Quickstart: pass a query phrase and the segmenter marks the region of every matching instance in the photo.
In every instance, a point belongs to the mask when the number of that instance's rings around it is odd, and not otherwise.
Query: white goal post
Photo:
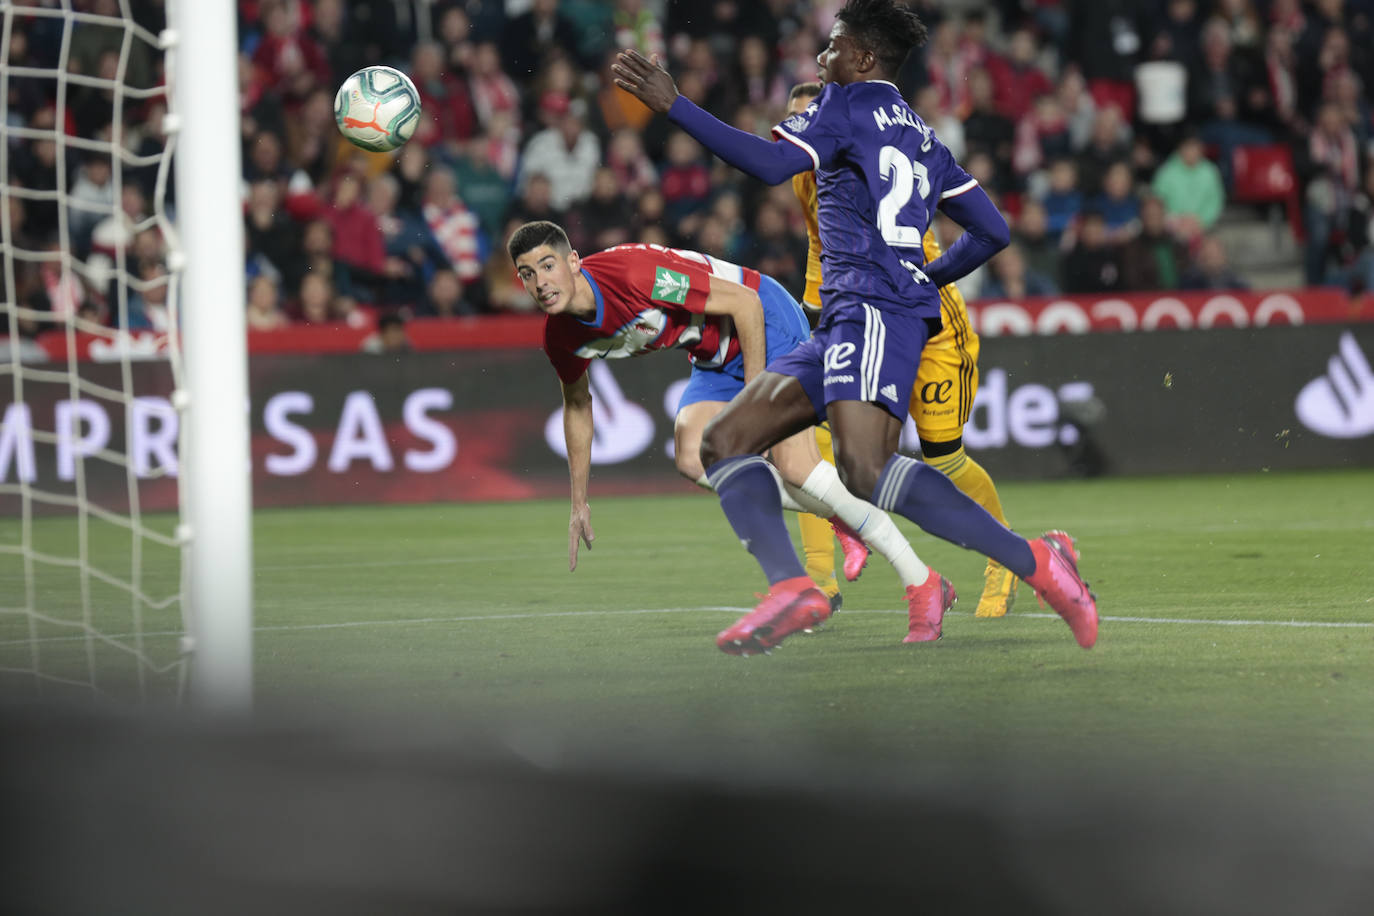
[[[244,288],[244,236],[240,196],[241,165],[236,14],[234,0],[170,0],[168,76],[173,88],[170,111],[176,116],[177,229],[184,258],[182,285],[185,404],[182,408],[182,516],[189,540],[187,600],[192,631],[191,686],[193,703],[221,711],[247,711],[252,703],[252,609],[251,480]]]
[[[120,700],[132,688],[143,700],[174,693],[201,709],[242,714],[252,705],[252,578],[251,499],[236,11],[234,0],[167,0],[165,29],[135,21],[132,0],[93,4],[70,0],[0,0],[0,97],[7,101],[0,128],[0,417],[0,685],[28,678],[40,697],[75,688]],[[109,129],[72,133],[73,112],[89,115],[93,99],[102,99]],[[130,65],[153,55],[163,60],[166,87],[155,85]],[[105,163],[104,196],[91,193],[90,168]],[[149,331],[131,332],[136,300],[139,320],[160,316]],[[166,106],[160,123],[125,115]],[[131,210],[124,193],[140,194],[147,185],[146,208]],[[27,232],[26,209],[53,217]],[[93,42],[101,56],[99,72],[75,48],[89,51]],[[180,507],[176,521],[143,511]],[[11,93],[30,101],[9,112]],[[138,243],[154,236],[154,255]]]

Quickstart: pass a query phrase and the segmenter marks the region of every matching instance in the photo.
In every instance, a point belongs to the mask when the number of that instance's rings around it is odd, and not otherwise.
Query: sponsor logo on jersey
[[[651,299],[680,305],[685,303],[690,287],[690,278],[685,274],[661,266],[656,269]]]
[[[826,371],[836,371],[848,368],[851,364],[851,358],[857,348],[853,342],[840,342],[827,348],[824,355],[824,367]]]
[[[1337,354],[1329,360],[1327,373],[1309,382],[1298,394],[1295,405],[1296,414],[1303,424],[1318,434],[1332,438],[1345,439],[1361,438],[1374,432],[1374,369],[1352,333],[1346,332],[1340,338]]]
[[[882,396],[895,403],[898,401],[898,394],[895,384],[888,384],[880,389],[880,393]]]
[[[922,386],[920,390],[920,400],[927,404],[937,403],[942,404],[948,402],[954,382],[948,380],[936,382],[930,382]]]

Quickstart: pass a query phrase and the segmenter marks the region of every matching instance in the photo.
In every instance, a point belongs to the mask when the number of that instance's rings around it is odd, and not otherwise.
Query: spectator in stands
[[[340,177],[335,186],[332,199],[322,215],[331,228],[334,242],[332,256],[337,266],[336,281],[342,294],[376,302],[386,266],[385,244],[376,216],[367,205],[360,176],[349,173]]]
[[[170,318],[167,304],[170,278],[164,263],[159,260],[149,260],[136,263],[134,270],[138,283],[131,283],[125,298],[125,310],[127,314],[127,325],[123,324],[120,314],[118,298],[112,296],[109,300],[109,311],[115,325],[130,330],[146,330],[165,331],[169,328]]]
[[[315,88],[330,86],[333,80],[328,61],[322,49],[303,28],[292,7],[281,0],[263,0],[261,13],[265,31],[253,55],[253,63],[263,73],[265,81],[280,95],[288,111],[295,111]]]
[[[1133,187],[1133,176],[1129,165],[1123,161],[1116,161],[1109,167],[1102,181],[1100,193],[1092,200],[1090,207],[1102,214],[1109,239],[1114,243],[1124,243],[1136,234],[1139,228],[1140,204]]]
[[[987,275],[979,294],[980,299],[1003,299],[1018,301],[1028,297],[1057,294],[1059,290],[1053,280],[1028,267],[1019,245],[1013,243],[1000,252],[989,262]]]
[[[704,206],[710,195],[711,177],[700,145],[683,131],[674,131],[669,137],[666,150],[666,164],[661,174],[660,186],[664,203],[664,218],[673,221],[681,220]]]
[[[32,191],[57,191],[57,148],[55,140],[45,136],[17,147],[10,165],[12,180]],[[27,225],[35,237],[42,239],[56,235],[59,223],[57,200],[29,199],[26,204]],[[46,104],[34,113],[26,126],[33,130],[50,132],[55,130],[56,112],[53,106]]]
[[[475,53],[475,37],[471,19],[466,8],[459,3],[440,7],[436,12],[437,16],[434,31],[443,50],[445,67],[449,72],[467,74],[472,66]]]
[[[1110,240],[1102,214],[1094,210],[1085,210],[1078,221],[1073,242],[1064,258],[1062,272],[1065,291],[1071,293],[1097,293],[1117,291],[1124,288],[1123,258],[1121,248]]]
[[[754,217],[751,248],[743,260],[753,267],[775,278],[787,288],[800,289],[804,285],[805,255],[805,245],[798,246],[795,238],[788,230],[788,211],[770,202],[766,202],[758,207]]]
[[[1144,197],[1140,207],[1140,231],[1126,243],[1123,249],[1123,268],[1126,288],[1136,290],[1169,290],[1178,288],[1181,273],[1187,263],[1186,249],[1169,229],[1164,204],[1158,197],[1152,195]]]
[[[970,72],[968,88],[970,110],[963,123],[967,155],[983,152],[991,157],[996,175],[1012,175],[1012,157],[1015,135],[1015,124],[999,110],[994,97],[994,85],[992,77],[986,69],[978,69]]]
[[[312,19],[308,29],[309,36],[323,51],[331,76],[328,85],[336,85],[364,64],[361,42],[357,41],[353,33],[356,29],[356,24],[349,21],[343,0],[315,0]]]
[[[1336,247],[1337,266],[1327,268],[1325,275],[1326,282],[1339,284],[1356,293],[1374,293],[1374,161],[1367,160],[1361,189],[1354,195],[1346,222],[1346,231],[1341,244]]]
[[[628,197],[633,198],[658,185],[658,174],[654,165],[645,152],[639,133],[633,129],[623,128],[613,134],[607,150],[607,166],[613,170],[618,184]]]
[[[302,321],[312,325],[324,325],[351,317],[357,305],[350,297],[339,297],[331,278],[323,272],[313,270],[306,273],[301,281],[298,293],[297,311]],[[343,304],[339,303],[339,299],[347,299]]]
[[[432,170],[427,178],[421,212],[425,221],[452,269],[465,287],[464,297],[480,298],[480,282],[486,242],[481,234],[479,221],[459,197],[453,172],[447,168],[439,167]]]
[[[461,154],[453,159],[451,165],[465,204],[478,218],[484,236],[489,239],[495,237],[499,232],[502,220],[511,204],[511,183],[508,174],[504,174],[493,160],[486,155],[488,147],[484,138],[480,137],[464,145]]]
[[[1083,195],[1079,186],[1077,164],[1071,158],[1060,158],[1050,166],[1048,190],[1041,199],[1047,218],[1047,232],[1050,238],[1057,240],[1078,216],[1083,204]]]
[[[578,73],[566,55],[559,54],[550,58],[538,72],[525,98],[526,110],[526,121],[536,124],[538,129],[556,127],[573,100],[580,97],[581,91]]]
[[[251,183],[245,215],[245,250],[250,269],[257,274],[270,273],[295,278],[302,270],[301,226],[289,217],[282,205],[281,185],[276,180],[264,179]]]
[[[406,322],[403,316],[395,312],[388,312],[378,319],[376,331],[363,340],[360,346],[362,352],[380,355],[397,355],[409,352],[411,348],[406,332]]]
[[[1359,185],[1359,149],[1354,133],[1346,121],[1338,104],[1329,102],[1322,104],[1317,114],[1315,127],[1308,141],[1308,153],[1311,175],[1305,194],[1304,221],[1306,230],[1305,255],[1306,280],[1310,285],[1321,285],[1328,281],[1326,274],[1334,234],[1346,221]]]
[[[1098,107],[1093,123],[1088,143],[1078,152],[1079,186],[1088,194],[1096,193],[1101,187],[1106,172],[1113,163],[1130,158],[1132,133],[1119,108],[1112,105]]]
[[[662,25],[655,13],[647,8],[642,0],[615,0],[615,8],[611,18],[614,28],[613,43],[615,48],[635,48],[648,57],[658,56],[662,59],[666,58],[666,48]]]
[[[336,271],[332,254],[334,246],[333,230],[329,222],[323,219],[315,219],[305,225],[301,235],[301,257],[296,264],[296,271],[286,277],[283,289],[297,290],[305,274],[310,271],[319,271],[329,277],[332,283]]]
[[[590,193],[595,170],[600,164],[601,149],[599,139],[586,128],[584,117],[585,103],[576,99],[574,103],[556,103],[557,125],[534,134],[526,145],[520,169],[522,187],[537,173],[545,176],[551,181],[551,200],[554,210],[562,214],[571,205],[586,198]]]
[[[620,48],[629,46],[618,46],[604,54],[599,79],[600,86],[594,97],[591,118],[598,136],[613,136],[624,130],[641,131],[653,121],[653,113],[636,98],[615,85],[611,68],[615,62]]]
[[[1194,72],[1201,55],[1201,46],[1198,34],[1204,22],[1196,0],[1168,0],[1164,5],[1164,15],[1153,31],[1147,51],[1147,58],[1155,60],[1168,60],[1177,61]]]
[[[393,175],[385,173],[372,179],[368,185],[368,208],[374,216],[384,245],[385,259],[377,302],[389,306],[417,306],[424,297],[427,284],[434,272],[448,265],[447,257],[418,211],[398,209],[399,183]]]
[[[597,251],[631,241],[630,230],[632,215],[629,202],[622,193],[613,170],[607,167],[597,169],[591,196],[585,201],[575,206],[569,211],[566,223],[574,248],[584,251]]]
[[[247,307],[246,318],[247,326],[250,331],[264,331],[277,330],[289,326],[289,320],[280,305],[280,288],[277,278],[268,274],[259,274],[250,280],[247,292]]]
[[[1305,130],[1305,121],[1298,103],[1297,61],[1294,50],[1294,32],[1276,22],[1270,29],[1265,40],[1264,66],[1269,104],[1266,110],[1266,116],[1271,126],[1291,136],[1296,136]]]
[[[474,46],[469,86],[476,114],[483,126],[490,126],[493,116],[500,112],[509,116],[511,123],[517,123],[520,111],[521,97],[519,89],[511,78],[503,69],[498,46],[491,42],[483,41]]]
[[[1224,20],[1212,18],[1203,31],[1201,60],[1191,73],[1188,87],[1190,120],[1201,125],[1200,134],[1204,142],[1216,148],[1218,165],[1227,188],[1232,185],[1232,157],[1237,146],[1268,143],[1271,138],[1269,132],[1254,122],[1262,117],[1259,111],[1268,101],[1257,62],[1249,57],[1232,53],[1229,25]]]
[[[422,104],[422,116],[413,140],[429,147],[442,146],[447,154],[456,155],[460,143],[472,137],[477,131],[477,119],[466,81],[459,73],[446,68],[442,46],[434,42],[424,42],[417,45],[412,54],[409,74],[419,93]]]
[[[367,170],[376,170],[384,161],[366,158],[366,154],[350,144],[339,135],[333,111],[333,92],[321,87],[310,94],[293,117],[287,121],[285,129],[287,159],[295,168],[291,171],[289,188],[302,193],[327,186],[336,170],[349,161],[365,162]]]
[[[1056,239],[1050,235],[1048,214],[1043,204],[1034,199],[1028,199],[1023,204],[1020,212],[1012,225],[1012,241],[1019,248],[1030,271],[1042,275],[1059,286],[1059,269],[1060,255]]]
[[[285,156],[284,144],[281,137],[269,130],[260,130],[253,138],[249,145],[243,168],[245,180],[252,182],[262,180],[273,180],[285,182],[289,180],[291,171]]]
[[[527,12],[509,19],[503,31],[501,55],[510,73],[517,79],[527,80],[552,56],[560,54],[578,55],[579,43],[575,28],[569,18],[560,12],[558,0],[535,0]]]
[[[1053,92],[1054,86],[1038,64],[1039,49],[1033,29],[1021,26],[1011,33],[1007,57],[995,57],[988,63],[988,71],[992,77],[997,110],[1014,124],[1030,114],[1037,99]],[[937,133],[943,140],[944,136],[937,128]]]
[[[77,171],[76,178],[68,192],[68,225],[73,245],[79,253],[86,250],[91,232],[102,217],[102,212],[112,212],[115,202],[111,163],[107,154],[92,154],[86,156],[84,162]]]
[[[435,272],[429,283],[423,310],[424,314],[445,318],[476,314],[478,309],[464,299],[464,285],[452,270],[444,269]]]
[[[1231,269],[1225,247],[1217,237],[1208,235],[1201,238],[1198,244],[1196,257],[1193,262],[1184,272],[1180,280],[1180,288],[1195,290],[1242,290],[1248,288],[1248,284]]]
[[[1041,170],[1046,162],[1072,155],[1068,120],[1063,111],[1058,97],[1054,95],[1044,95],[1036,98],[1030,113],[1017,123],[1013,151],[1013,170],[1020,180],[1029,184],[1030,177]]]
[[[1225,191],[1220,173],[1216,165],[1205,158],[1202,140],[1195,133],[1186,135],[1176,150],[1157,171],[1152,182],[1152,190],[1162,201],[1175,232],[1185,238],[1191,238],[1212,228],[1220,216],[1226,200]]]
[[[1141,58],[1149,35],[1150,12],[1147,5],[1133,0],[1066,0],[1070,28],[1065,45],[1069,59],[1077,63],[1094,101],[1098,104],[1115,104],[1129,120],[1134,114],[1134,67]]]
[[[1061,75],[1056,88],[1056,95],[1068,125],[1070,148],[1075,151],[1083,149],[1090,141],[1099,105],[1088,90],[1087,83],[1083,76],[1076,67],[1067,67]]]
[[[791,86],[784,86],[777,77],[773,58],[763,39],[756,34],[747,34],[740,37],[736,50],[732,74],[718,84],[708,103],[709,109],[730,113],[746,105],[761,105],[778,111],[786,102],[786,94]]]
[[[1226,25],[1228,38],[1236,51],[1251,56],[1251,60],[1259,58],[1263,51],[1264,26],[1254,0],[1219,0],[1212,14]]]
[[[517,217],[523,222],[560,219],[561,215],[554,210],[552,204],[552,183],[548,177],[542,174],[530,175],[521,195],[511,206],[506,216],[507,222]],[[499,249],[501,246],[492,246]]]

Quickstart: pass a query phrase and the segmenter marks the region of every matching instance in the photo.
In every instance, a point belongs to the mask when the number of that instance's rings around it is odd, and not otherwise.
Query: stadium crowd
[[[632,45],[665,61],[683,94],[742,129],[765,135],[781,118],[790,86],[813,79],[838,0],[239,0],[247,302],[250,328],[266,330],[297,323],[372,322],[378,315],[447,316],[532,309],[500,244],[517,224],[537,217],[560,221],[584,252],[632,240],[690,247],[758,268],[800,292],[807,248],[804,224],[788,183],[769,189],[706,155],[694,141],[611,84],[608,68],[616,50]],[[931,41],[904,68],[900,86],[917,111],[997,201],[1013,229],[1013,244],[960,285],[970,300],[1055,293],[1244,287],[1215,231],[1249,156],[1294,174],[1292,226],[1302,240],[1306,283],[1374,289],[1374,133],[1366,88],[1374,78],[1373,0],[1006,0],[991,7],[914,0],[931,31]],[[66,222],[76,255],[89,266],[74,277],[50,263],[18,265],[18,297],[32,306],[113,324],[117,313],[107,280],[118,267],[138,279],[126,309],[132,328],[165,325],[164,242],[148,218],[156,168],[126,168],[116,208],[109,157],[10,134],[10,184],[68,191]],[[376,63],[409,72],[422,96],[425,115],[414,139],[396,154],[371,154],[350,146],[335,130],[332,103],[336,87],[351,71]],[[6,53],[11,66],[57,66],[63,45],[60,20],[19,16]],[[11,196],[6,217],[14,244],[38,250],[58,246],[59,204]],[[73,30],[66,60],[71,72],[112,77],[118,73],[121,32],[84,25]],[[72,84],[66,94],[62,131],[88,137],[111,135],[111,90]],[[13,127],[52,128],[58,113],[53,82],[11,78],[6,116]],[[140,154],[158,150],[165,104],[157,97],[124,103],[123,137]],[[158,57],[136,43],[124,71],[129,86],[156,86],[162,78]],[[163,0],[131,0],[134,17],[156,35],[165,21]],[[119,16],[119,0],[75,0],[80,9]],[[941,225],[945,245],[959,229]]]

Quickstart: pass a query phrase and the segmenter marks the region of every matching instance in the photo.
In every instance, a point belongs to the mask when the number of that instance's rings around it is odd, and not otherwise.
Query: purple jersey
[[[828,84],[807,109],[784,120],[773,133],[806,151],[816,166],[823,280],[820,293],[827,312],[858,310],[867,303],[880,309],[938,319],[942,310],[937,289],[921,269],[924,264],[923,238],[940,200],[961,194],[977,186],[925,123],[911,109],[892,82],[866,81],[846,85]]]

